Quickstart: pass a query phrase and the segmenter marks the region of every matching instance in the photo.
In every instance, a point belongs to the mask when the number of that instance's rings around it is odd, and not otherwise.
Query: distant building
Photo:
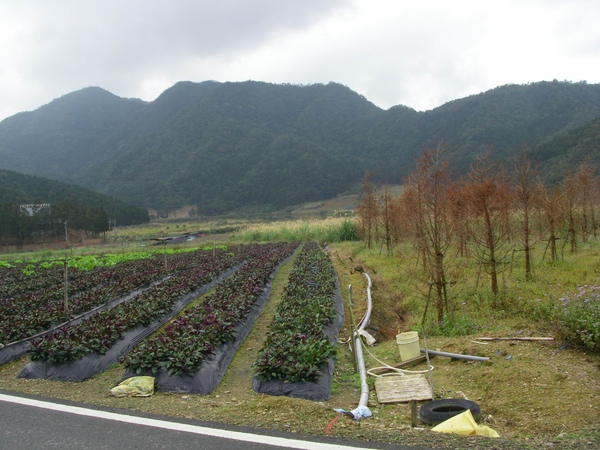
[[[49,212],[50,210],[50,204],[46,203],[44,204],[26,204],[20,205],[20,210],[25,213],[30,217],[35,215],[41,212]]]

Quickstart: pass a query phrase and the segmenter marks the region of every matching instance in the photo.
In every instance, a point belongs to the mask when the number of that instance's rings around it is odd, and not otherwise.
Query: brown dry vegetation
[[[436,396],[462,398],[462,393],[481,406],[483,422],[499,432],[502,438],[463,437],[433,433],[424,425],[422,430],[411,428],[409,404],[379,404],[372,389],[369,405],[374,417],[357,422],[343,417],[333,426],[330,436],[367,441],[388,442],[432,448],[600,448],[600,357],[574,349],[561,349],[561,342],[506,342],[477,343],[475,338],[483,336],[506,337],[522,328],[522,337],[539,335],[536,325],[522,318],[475,335],[454,338],[430,336],[427,347],[449,352],[491,357],[487,363],[468,362],[440,357],[432,358],[432,379]],[[272,294],[255,327],[237,353],[224,379],[211,395],[193,395],[157,393],[151,398],[113,398],[107,394],[124,372],[119,365],[85,382],[75,383],[17,379],[16,375],[26,361],[27,357],[0,367],[0,388],[35,395],[184,418],[324,436],[325,427],[335,416],[334,408],[354,409],[361,390],[353,368],[352,356],[346,344],[339,344],[332,398],[325,403],[256,394],[250,388],[250,366],[255,357],[291,267],[289,262],[281,270],[274,282]],[[397,285],[377,267],[368,267],[353,250],[353,246],[331,245],[331,259],[337,271],[345,300],[348,295],[347,286],[351,283],[356,307],[353,315],[358,318],[364,307],[365,278],[354,269],[360,265],[373,277],[375,312],[372,322],[382,338],[405,330],[408,312],[404,310]],[[400,363],[396,342],[387,338],[369,350],[388,364]],[[347,324],[338,336],[343,340],[350,336],[349,313],[347,309]],[[368,368],[381,365],[367,356]]]

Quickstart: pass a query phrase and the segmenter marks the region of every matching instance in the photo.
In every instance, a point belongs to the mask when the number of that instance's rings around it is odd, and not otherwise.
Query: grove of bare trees
[[[363,180],[359,204],[356,210],[359,235],[367,248],[392,255],[399,250],[401,244],[410,243],[414,248],[413,275],[426,302],[425,315],[430,304],[435,306],[437,322],[453,317],[451,286],[459,282],[450,273],[461,273],[456,268],[467,261],[477,269],[477,285],[487,278],[492,299],[501,297],[502,289],[499,277],[504,270],[519,271],[526,281],[535,278],[534,249],[537,258],[557,261],[565,252],[576,253],[578,244],[596,236],[598,229],[596,209],[600,203],[600,180],[593,165],[586,162],[566,173],[560,185],[546,186],[528,157],[526,148],[507,165],[491,159],[492,148],[475,161],[466,175],[460,178],[452,177],[444,143],[437,143],[423,151],[414,171],[406,178],[400,194],[392,196],[387,185],[377,190],[368,173]]]

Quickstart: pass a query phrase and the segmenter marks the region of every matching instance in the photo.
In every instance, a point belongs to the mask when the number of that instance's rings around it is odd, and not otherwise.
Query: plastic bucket
[[[419,339],[418,332],[410,331],[412,332],[407,332],[401,333],[396,336],[397,343],[400,353],[401,361],[405,361],[420,356]]]

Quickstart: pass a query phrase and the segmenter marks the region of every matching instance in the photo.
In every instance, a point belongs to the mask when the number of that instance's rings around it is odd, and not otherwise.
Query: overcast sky
[[[427,0],[1,0],[0,5],[0,119],[41,106],[62,95],[89,86],[99,86],[119,96],[139,98],[150,101],[178,81],[237,81],[254,80],[278,83],[304,84],[341,82],[383,109],[400,104],[419,110],[429,110],[451,100],[486,91],[500,85],[556,79],[600,83],[600,0]]]

